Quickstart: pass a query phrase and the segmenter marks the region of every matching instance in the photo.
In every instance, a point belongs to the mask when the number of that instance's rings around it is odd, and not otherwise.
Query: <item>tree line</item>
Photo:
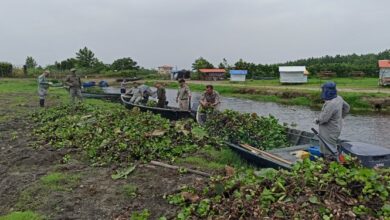
[[[239,69],[248,70],[248,74],[247,78],[279,77],[278,66],[305,66],[312,76],[324,71],[334,72],[339,77],[346,77],[355,72],[364,72],[366,76],[377,76],[379,71],[378,64],[378,60],[386,59],[390,59],[390,49],[376,54],[373,53],[361,55],[354,54],[348,55],[325,56],[317,58],[314,57],[281,63],[273,64],[257,64],[240,59],[233,64],[229,64],[225,58],[216,66],[202,57],[196,59],[192,65],[192,70],[198,72],[199,69],[206,68],[220,68],[228,70],[235,69]],[[111,72],[123,72],[125,76],[126,72],[133,73],[141,70],[150,73],[155,73],[155,71],[145,69],[141,67],[131,57],[126,57],[115,60],[112,64],[105,64],[97,58],[93,52],[85,47],[76,52],[75,56],[61,61],[56,61],[53,65],[49,65],[45,68],[56,71],[68,71],[72,68],[78,68],[80,72],[97,74]],[[30,70],[42,70],[42,67],[38,66],[33,57],[27,56],[24,67],[26,72]],[[6,76],[11,74],[13,69],[12,64],[5,62],[0,62],[0,76]]]
[[[239,69],[248,70],[247,78],[279,77],[278,66],[306,66],[306,68],[312,75],[316,75],[319,73],[328,71],[336,73],[336,76],[341,77],[348,77],[354,72],[364,72],[366,76],[378,76],[379,69],[377,60],[390,59],[390,49],[376,54],[373,53],[361,55],[354,54],[348,55],[325,56],[317,58],[300,59],[295,61],[289,61],[284,63],[270,64],[257,64],[240,59],[232,65],[229,64],[225,58],[220,62],[218,66],[215,66],[204,58],[202,57],[196,59],[191,68],[195,71],[205,68],[216,68],[216,67],[228,70],[233,69]]]

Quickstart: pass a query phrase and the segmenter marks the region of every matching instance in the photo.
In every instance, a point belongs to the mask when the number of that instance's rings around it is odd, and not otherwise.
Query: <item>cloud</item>
[[[2,0],[3,9],[0,15],[0,27],[2,31],[0,43],[0,60],[22,65],[27,56],[33,56],[41,66],[75,56],[76,51],[85,46],[93,50],[98,58],[107,63],[122,57],[131,57],[146,67],[154,67],[164,64],[169,64],[188,69],[197,57],[202,56],[217,64],[225,57],[232,64],[240,58],[257,63],[273,63],[307,57],[340,54],[377,52],[389,48],[390,31],[386,31],[390,2],[383,0],[372,1],[334,0],[297,0],[293,1],[271,0],[185,0],[114,0],[110,1],[106,0],[32,0],[28,1],[16,0]]]

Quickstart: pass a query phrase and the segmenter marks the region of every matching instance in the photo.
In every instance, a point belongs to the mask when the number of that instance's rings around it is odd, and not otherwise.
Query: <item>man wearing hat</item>
[[[322,138],[332,147],[336,148],[338,139],[341,133],[342,125],[342,120],[350,110],[349,104],[344,101],[343,98],[337,95],[336,84],[333,82],[328,82],[322,85],[322,90],[321,97],[325,102],[320,113],[318,118],[314,122],[319,125],[319,133]],[[331,152],[326,148],[322,142],[320,144],[321,152],[326,156],[330,156]]]
[[[184,78],[179,80],[180,85],[179,89],[177,93],[176,102],[180,103],[179,104],[179,108],[182,110],[184,110],[188,111],[189,109],[189,102],[191,98],[191,93],[189,88],[185,82]]]
[[[49,86],[51,83],[47,81],[47,78],[50,73],[50,71],[49,70],[45,70],[38,78],[38,89],[39,101],[40,107],[44,107],[45,99],[45,98],[47,95],[47,93]]]
[[[71,71],[71,74],[66,77],[65,82],[66,85],[69,86],[69,91],[71,98],[72,103],[74,103],[75,99],[76,98],[81,101],[82,100],[81,89],[81,83],[80,76],[79,78],[76,74],[76,70],[77,69],[73,68],[69,71]]]

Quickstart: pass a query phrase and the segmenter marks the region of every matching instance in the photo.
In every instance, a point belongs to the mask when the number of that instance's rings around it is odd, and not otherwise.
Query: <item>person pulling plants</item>
[[[322,90],[321,97],[325,102],[319,115],[315,120],[315,124],[319,125],[319,133],[322,138],[330,145],[335,148],[337,145],[337,141],[341,133],[342,127],[342,119],[349,113],[350,107],[348,103],[344,101],[342,97],[337,95],[336,83],[332,82],[327,82],[322,85]],[[321,153],[325,156],[331,156],[331,153],[325,146],[321,141],[320,144]]]
[[[47,92],[49,87],[51,83],[47,81],[47,77],[49,76],[50,72],[49,70],[45,70],[38,78],[38,87],[39,103],[40,107],[44,107],[45,99],[46,95],[47,97]]]
[[[161,83],[157,82],[156,84],[155,82],[155,86],[157,89],[156,94],[157,92],[157,97],[158,101],[157,103],[157,107],[161,108],[165,108],[166,104],[166,91],[164,85]]]
[[[142,95],[139,87],[140,83],[136,82],[135,83],[134,81],[133,86],[128,93],[129,94],[132,96],[130,100],[130,102],[135,103],[133,104],[138,104],[141,100],[142,99]]]
[[[69,91],[71,98],[71,102],[74,103],[76,98],[80,101],[82,100],[81,89],[82,84],[81,83],[80,77],[76,75],[76,70],[77,69],[73,68],[69,71],[71,71],[71,74],[66,77],[65,81],[65,85],[69,86]]]
[[[214,110],[219,110],[220,102],[220,96],[218,92],[214,90],[214,89],[212,85],[207,85],[206,88],[206,90],[202,95],[199,102],[203,110],[211,109]]]
[[[179,108],[182,110],[184,110],[188,111],[190,107],[191,93],[191,92],[187,84],[186,84],[184,79],[180,79],[179,81],[180,85],[179,89],[177,93],[176,102],[180,103],[179,104]]]

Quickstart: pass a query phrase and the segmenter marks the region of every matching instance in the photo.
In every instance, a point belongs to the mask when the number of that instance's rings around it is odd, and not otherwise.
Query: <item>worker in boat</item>
[[[341,133],[342,127],[342,121],[348,112],[349,114],[350,107],[348,103],[344,101],[342,97],[338,96],[337,93],[336,84],[333,82],[328,82],[322,85],[322,90],[321,97],[325,102],[320,113],[318,118],[314,122],[319,125],[319,134],[331,147],[336,148],[338,139]],[[331,156],[331,152],[326,148],[322,142],[320,142],[320,147],[321,151],[324,156]]]
[[[179,103],[179,107],[181,110],[185,110],[188,111],[190,107],[189,108],[191,97],[191,93],[189,88],[184,79],[180,79],[179,82],[180,86],[177,93],[176,102]]]
[[[65,85],[69,86],[69,91],[71,98],[71,102],[74,103],[76,98],[80,101],[82,100],[81,89],[82,84],[81,83],[80,77],[76,75],[76,70],[77,69],[73,68],[69,71],[71,71],[71,74],[66,77],[65,81]]]
[[[157,107],[162,108],[164,108],[166,105],[166,92],[165,88],[163,84],[158,82],[158,83],[155,84],[155,86],[157,89],[156,94],[157,92],[157,97],[158,101],[157,103]]]
[[[200,110],[205,110],[209,109],[214,110],[218,110],[220,105],[220,96],[218,92],[214,90],[212,85],[207,85],[206,88],[206,90],[202,95],[199,102],[202,109]]]
[[[128,94],[132,95],[131,96],[130,102],[136,104],[138,104],[142,99],[142,95],[139,87],[140,83],[136,82],[135,83],[134,81],[133,86],[130,90]]]
[[[149,98],[149,97],[153,95],[153,92],[150,87],[144,84],[143,84],[139,86],[142,97],[142,103],[146,104],[148,102]]]
[[[45,99],[46,98],[49,86],[51,83],[47,81],[47,77],[49,76],[50,72],[49,70],[45,70],[38,78],[38,87],[39,103],[40,107],[44,107]]]

